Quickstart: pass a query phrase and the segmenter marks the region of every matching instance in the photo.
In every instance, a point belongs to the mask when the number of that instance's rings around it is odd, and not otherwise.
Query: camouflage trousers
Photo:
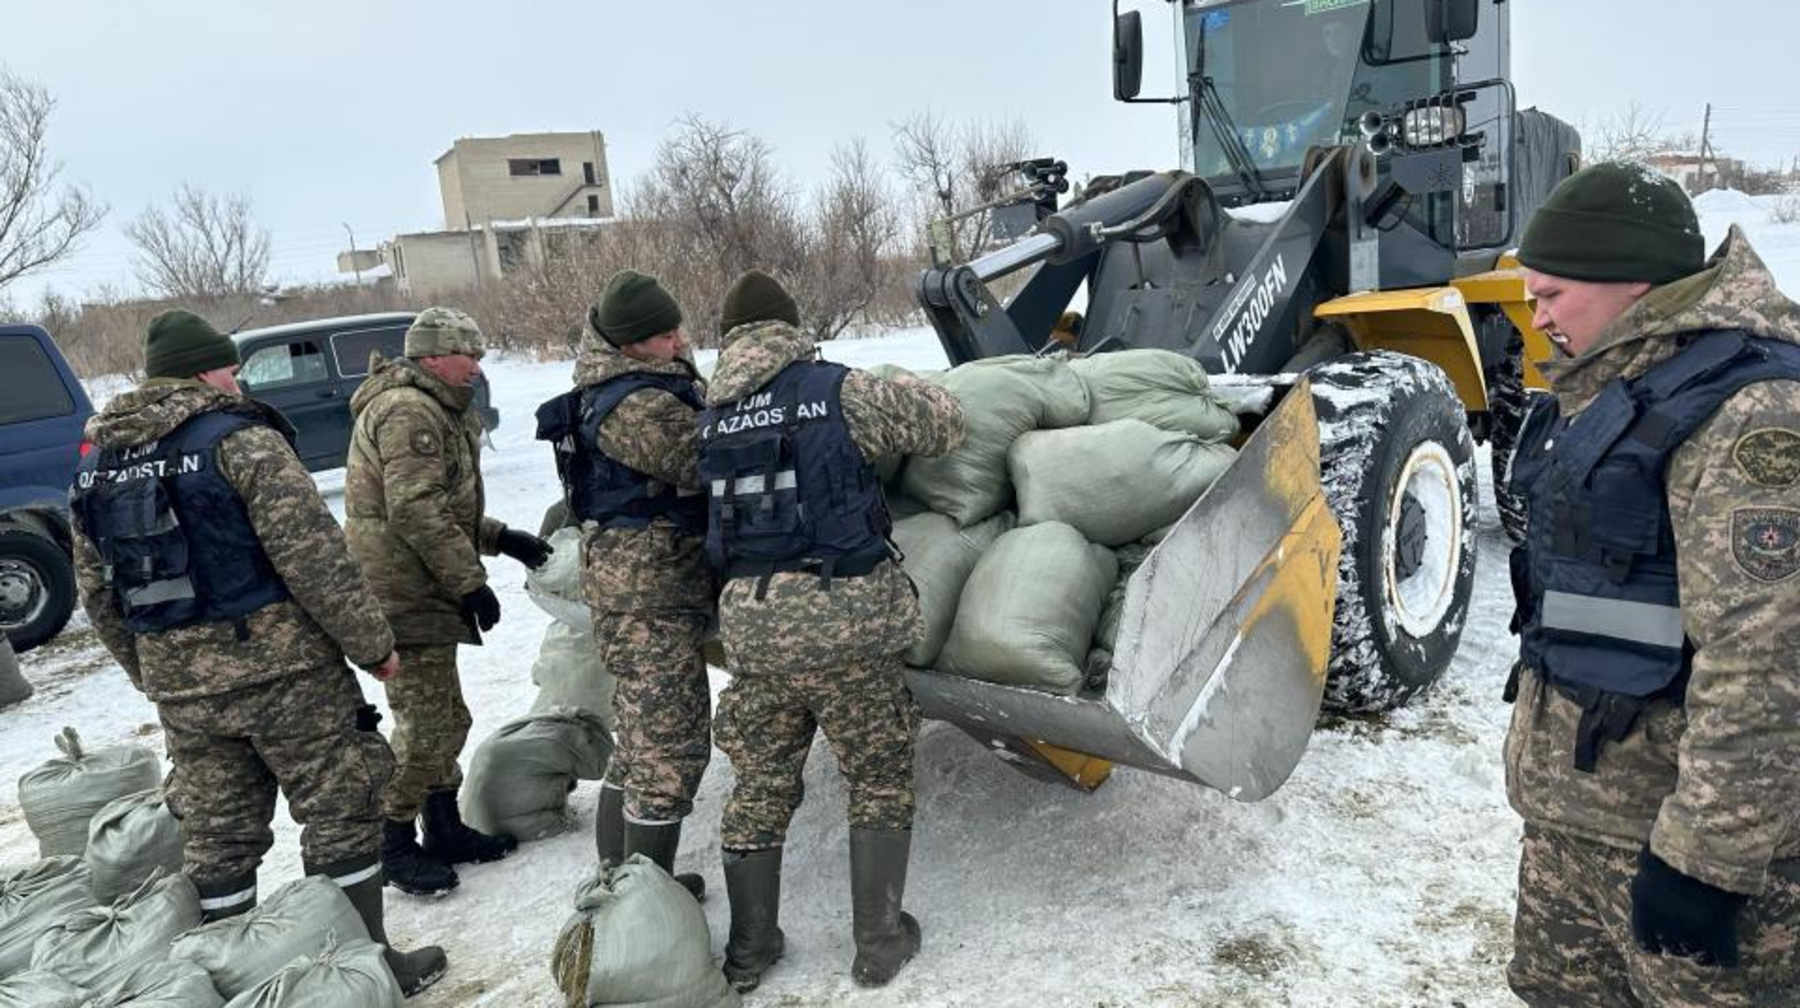
[[[689,610],[656,610],[630,613],[602,613],[595,621],[596,646],[602,663],[614,677],[615,747],[606,770],[605,785],[625,791],[625,818],[642,823],[675,823],[688,815],[711,754],[709,731],[711,700],[705,664],[699,654],[707,620],[704,613]]]
[[[428,791],[458,789],[463,777],[457,761],[473,722],[462,695],[456,661],[456,644],[443,645],[400,645],[400,672],[385,685],[393,720],[391,742],[399,768],[382,796],[382,812],[389,820],[404,821],[418,816]]]
[[[358,730],[355,718],[364,699],[351,670],[342,666],[287,677],[213,696],[160,703],[158,709],[172,770],[165,784],[168,807],[182,821],[185,871],[195,883],[207,909],[218,909],[255,899],[256,869],[272,844],[277,791],[286,796],[291,817],[301,825],[302,858],[308,865],[378,865],[380,793],[394,771],[393,754],[378,732]]]
[[[1552,829],[1526,825],[1520,865],[1513,955],[1507,977],[1513,991],[1530,1006],[1604,1006],[1622,1008],[1739,1008],[1800,1005],[1800,862],[1779,862],[1771,868],[1765,893],[1751,900],[1738,918],[1741,967],[1730,969],[1701,965],[1692,959],[1645,953],[1631,936],[1629,887],[1637,871],[1637,852],[1580,839]]]
[[[778,676],[738,676],[721,695],[715,733],[719,747],[730,757],[736,784],[725,806],[721,826],[721,847],[738,852],[783,846],[789,822],[802,801],[804,769],[817,728],[822,731],[848,784],[848,823],[855,828],[902,830],[912,827],[914,746],[920,722],[918,707],[906,685],[899,655],[857,662],[839,669],[802,671]]]

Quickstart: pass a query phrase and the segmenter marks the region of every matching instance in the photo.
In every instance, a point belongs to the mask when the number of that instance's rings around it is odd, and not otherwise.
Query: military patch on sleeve
[[[1739,471],[1752,482],[1764,487],[1788,487],[1800,482],[1800,433],[1782,428],[1761,428],[1739,437],[1732,450],[1732,458]]]
[[[1731,531],[1733,558],[1739,569],[1756,580],[1767,583],[1781,582],[1800,571],[1800,509],[1772,507],[1736,508],[1731,513]]]
[[[430,430],[415,430],[410,437],[410,446],[415,453],[424,456],[436,456],[440,450],[440,441]]]

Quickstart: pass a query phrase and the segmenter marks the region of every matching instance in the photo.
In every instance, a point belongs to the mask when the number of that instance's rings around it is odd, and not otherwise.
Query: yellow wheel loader
[[[1474,579],[1475,440],[1493,441],[1496,470],[1504,465],[1546,340],[1534,330],[1520,272],[1507,256],[1535,205],[1579,163],[1579,137],[1565,123],[1517,105],[1508,77],[1508,4],[1499,0],[1173,0],[1181,87],[1169,98],[1139,98],[1143,42],[1139,12],[1120,13],[1114,0],[1114,97],[1125,102],[1164,102],[1176,111],[1185,155],[1182,169],[1097,178],[1059,209],[1065,165],[1047,157],[1010,166],[1019,185],[993,211],[996,228],[1014,240],[966,263],[937,263],[919,276],[917,294],[952,363],[1049,349],[1052,324],[1084,292],[1087,307],[1078,353],[1161,347],[1202,362],[1219,390],[1265,403],[1248,420],[1237,459],[1132,575],[1106,685],[1069,697],[913,669],[909,682],[927,715],[955,723],[1024,765],[1093,788],[1116,763],[1195,780],[1245,801],[1265,797],[1287,780],[1324,707],[1349,712],[1389,710],[1432,685],[1456,652]],[[990,285],[1009,276],[1017,292],[1003,301]],[[1503,493],[1503,518],[1518,513]]]

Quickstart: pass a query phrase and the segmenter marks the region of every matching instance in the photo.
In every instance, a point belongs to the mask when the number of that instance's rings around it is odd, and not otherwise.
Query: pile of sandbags
[[[966,528],[959,528],[954,518],[928,511],[897,520],[892,530],[892,539],[903,555],[902,566],[916,588],[926,633],[905,655],[907,664],[928,668],[934,663],[951,631],[965,584],[982,556],[1000,536],[1014,527],[1014,516],[1005,511]]]
[[[1020,525],[1057,521],[1071,526],[1092,542],[1111,547],[1123,545],[1178,520],[1230,465],[1236,454],[1228,446],[1205,443],[1193,435],[1164,431],[1136,419],[1121,419],[1100,425],[1026,433],[1017,440],[1007,460],[1018,499]]]
[[[1014,441],[1026,431],[1073,426],[1086,423],[1091,409],[1087,389],[1067,361],[1027,356],[996,357],[964,364],[933,379],[954,395],[964,408],[967,436],[961,447],[938,457],[909,457],[899,477],[900,490],[906,495],[966,527],[1005,509],[1012,499],[1006,459]]]
[[[340,941],[332,937],[318,954],[301,956],[284,967],[267,980],[229,1000],[225,1008],[349,1008],[402,1008],[404,1001],[400,988],[384,959],[382,946],[367,939],[348,939]]]
[[[116,799],[159,787],[162,775],[157,755],[149,749],[129,745],[86,751],[74,727],[65,727],[54,740],[63,754],[22,775],[19,781],[19,801],[29,826],[39,842],[41,856],[81,855],[86,847],[90,819],[102,808]]]
[[[285,884],[250,912],[201,926],[177,938],[170,951],[171,958],[187,961],[206,971],[214,988],[225,998],[233,998],[269,980],[285,966],[303,956],[320,957],[334,941],[340,944],[369,940],[366,926],[347,896],[326,876],[314,875]]]
[[[77,910],[43,932],[35,943],[31,963],[33,969],[53,972],[75,984],[91,990],[104,990],[126,978],[142,964],[167,958],[173,939],[201,923],[198,892],[184,874],[166,874],[158,870],[139,889],[109,906]]]
[[[213,986],[206,970],[191,962],[179,958],[142,965],[124,980],[81,1004],[82,1008],[220,1008],[226,1001]]]
[[[82,1008],[88,994],[84,990],[51,972],[34,970],[29,970],[0,978],[0,1008]]]
[[[581,532],[578,526],[557,528],[548,538],[554,551],[543,566],[526,574],[527,593],[552,619],[545,632],[530,674],[539,691],[530,709],[536,714],[557,707],[575,707],[595,715],[610,734],[616,725],[613,704],[616,681],[600,660],[594,639],[591,613],[584,599],[581,583]]]
[[[1203,366],[1192,357],[1166,350],[1144,349],[1099,354],[1070,360],[1070,368],[1080,376],[1089,393],[1091,408],[1086,424],[1101,425],[1124,419],[1135,419],[1162,430],[1192,435],[1207,444],[1227,441],[1239,431],[1239,423],[1228,405],[1213,392]]]
[[[466,823],[485,833],[514,835],[521,841],[540,839],[566,831],[573,826],[567,807],[567,795],[575,779],[597,780],[602,778],[612,750],[611,736],[596,714],[574,707],[553,707],[545,712],[534,713],[505,724],[478,746],[462,789],[462,810]]]
[[[566,1005],[576,1008],[611,1006],[727,1008],[741,1003],[713,960],[706,918],[690,892],[644,856],[635,854],[618,867],[603,868],[576,890],[574,915],[562,926],[554,946],[550,968]]]
[[[21,868],[0,874],[0,978],[26,970],[30,964],[34,945],[41,935],[73,913],[94,906],[89,869],[80,857],[62,856],[43,859]]]
[[[119,798],[102,807],[90,821],[84,857],[91,871],[94,896],[98,903],[105,905],[136,889],[159,867],[171,874],[181,869],[183,861],[183,840],[179,822],[168,809],[161,788],[154,788]]]

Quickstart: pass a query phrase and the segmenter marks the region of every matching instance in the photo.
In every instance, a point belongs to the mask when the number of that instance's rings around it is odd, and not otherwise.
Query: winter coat
[[[1800,381],[1764,381],[1741,388],[1672,455],[1665,483],[1676,544],[1684,630],[1694,652],[1684,703],[1654,700],[1623,741],[1603,745],[1593,774],[1574,770],[1573,753],[1581,707],[1528,669],[1523,672],[1505,748],[1509,799],[1527,822],[1632,850],[1649,841],[1654,852],[1677,870],[1712,885],[1741,893],[1760,893],[1770,861],[1800,857],[1800,602],[1800,550],[1789,537],[1784,556],[1752,557],[1752,533],[1772,518],[1800,530]],[[1614,379],[1636,377],[1682,350],[1681,335],[1712,329],[1742,329],[1754,336],[1800,344],[1800,306],[1783,296],[1741,232],[1735,227],[1703,271],[1651,290],[1611,325],[1585,354],[1541,366],[1564,415],[1575,417]]]
[[[851,662],[897,655],[912,646],[924,629],[914,589],[901,568],[890,560],[865,577],[834,579],[828,591],[821,590],[818,575],[801,571],[772,574],[761,599],[757,599],[758,577],[734,578],[725,585],[720,601],[720,634],[733,674],[764,675],[839,667]],[[854,442],[869,463],[906,455],[938,456],[961,445],[966,433],[962,406],[948,391],[907,376],[889,380],[854,368],[846,376],[841,389],[841,404]],[[767,384],[790,363],[816,357],[813,339],[783,321],[740,326],[729,333],[707,392],[709,404],[735,402]]]
[[[497,554],[497,540],[505,525],[485,516],[480,460],[481,425],[470,388],[453,387],[429,374],[410,358],[383,359],[373,358],[370,375],[350,400],[354,423],[345,479],[346,535],[401,644],[423,645],[479,642],[463,612],[461,599],[488,581],[479,557]]]
[[[271,426],[256,425],[232,432],[214,449],[219,470],[242,499],[255,534],[291,597],[265,606],[247,615],[245,640],[229,622],[207,623],[136,635],[126,625],[95,544],[77,530],[74,545],[76,573],[82,601],[97,634],[134,683],[153,703],[211,696],[305,672],[341,668],[346,657],[365,669],[379,665],[393,649],[394,639],[313,480],[281,433]],[[154,379],[117,397],[87,422],[86,437],[103,450],[143,445],[167,435],[192,416],[213,410],[233,410],[280,422],[265,406],[192,380]]]
[[[583,595],[596,614],[676,609],[712,612],[715,584],[705,559],[703,536],[679,531],[672,522],[661,518],[642,528],[588,528],[583,537]],[[696,411],[665,390],[645,387],[627,395],[599,426],[595,447],[610,458],[663,483],[698,493]],[[641,361],[598,339],[589,337],[578,359],[573,376],[575,386],[585,388],[631,373],[674,375],[700,381],[690,361]]]

